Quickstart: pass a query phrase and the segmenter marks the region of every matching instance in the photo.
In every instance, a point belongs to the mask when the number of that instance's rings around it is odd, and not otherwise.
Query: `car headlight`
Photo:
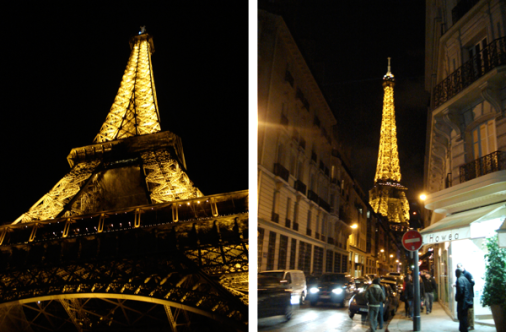
[[[313,287],[309,289],[310,293],[315,294],[319,292],[319,289],[315,287]]]
[[[332,293],[339,295],[339,294],[343,293],[343,289],[341,288],[336,288],[332,290]]]
[[[359,291],[359,293],[364,292],[365,288],[360,288]]]

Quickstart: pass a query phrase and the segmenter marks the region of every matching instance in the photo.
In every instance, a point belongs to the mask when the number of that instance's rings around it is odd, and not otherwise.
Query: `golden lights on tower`
[[[397,136],[393,93],[395,82],[394,76],[391,72],[390,61],[388,57],[388,69],[387,73],[383,78],[383,83],[384,93],[382,119],[380,134],[380,140],[377,167],[374,182],[374,187],[370,191],[370,204],[374,211],[388,217],[389,221],[400,223],[409,220],[409,204],[403,191],[408,190],[400,184],[401,178],[400,166],[398,153]]]

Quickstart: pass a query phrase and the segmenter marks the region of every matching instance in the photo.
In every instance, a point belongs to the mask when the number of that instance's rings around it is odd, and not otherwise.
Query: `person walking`
[[[420,312],[423,312],[425,298],[426,294],[425,293],[425,289],[423,281],[421,275],[418,276],[419,286],[419,291],[420,295],[419,300],[421,301]]]
[[[408,275],[407,279],[405,279],[405,285],[404,290],[406,302],[409,312],[409,318],[412,319],[413,317],[413,307],[414,309],[413,303],[414,289],[411,275]]]
[[[472,302],[470,307],[468,311],[468,320],[469,330],[474,330],[474,288],[475,282],[473,277],[471,273],[465,269],[465,268],[462,263],[457,263],[457,268],[461,270],[466,278],[469,282],[471,285],[471,294]]]
[[[376,330],[378,319],[378,315],[380,308],[385,299],[385,295],[382,290],[380,286],[380,278],[376,278],[368,288],[365,293],[365,297],[367,301],[369,310],[368,314],[372,332],[375,332]]]
[[[468,279],[463,275],[463,271],[458,268],[456,271],[456,275],[457,279],[456,284],[456,294],[455,298],[457,302],[457,311],[459,323],[459,332],[467,332],[469,327],[468,324],[468,311],[470,307],[473,303],[472,292],[472,286]]]
[[[434,279],[432,277],[429,272],[425,272],[422,279],[423,279],[424,286],[425,290],[425,298],[426,314],[430,314],[432,311],[433,304],[434,300],[434,294],[437,290],[437,286]]]
[[[384,321],[383,317],[384,315],[384,303],[382,302],[379,308],[378,319],[379,329],[383,329]],[[380,283],[380,287],[386,299],[386,290],[384,286]],[[381,280],[382,279],[378,278],[380,281],[381,283]]]

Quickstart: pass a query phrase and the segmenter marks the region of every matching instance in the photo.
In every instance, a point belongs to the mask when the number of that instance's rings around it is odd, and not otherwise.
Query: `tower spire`
[[[132,37],[130,41],[131,53],[119,89],[109,113],[99,132],[95,138],[93,143],[98,143],[122,139],[133,136],[149,134],[155,133],[161,131],[159,112],[157,103],[155,86],[151,61],[151,55],[154,51],[154,47],[152,38],[145,30],[145,26],[142,26],[139,35]]]
[[[398,152],[395,117],[393,91],[395,83],[394,76],[391,72],[390,58],[389,56],[387,73],[383,78],[384,97],[379,149],[376,173],[374,180],[374,187],[370,191],[370,204],[374,211],[388,217],[389,221],[398,222],[406,222],[409,218],[409,206],[404,191],[408,189],[400,185],[401,176]]]

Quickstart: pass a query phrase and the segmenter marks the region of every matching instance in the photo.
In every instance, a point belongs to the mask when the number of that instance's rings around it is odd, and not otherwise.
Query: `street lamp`
[[[354,224],[350,226],[353,230],[354,229],[358,228],[358,225],[356,224]]]
[[[384,252],[384,249],[381,249],[380,252]]]

